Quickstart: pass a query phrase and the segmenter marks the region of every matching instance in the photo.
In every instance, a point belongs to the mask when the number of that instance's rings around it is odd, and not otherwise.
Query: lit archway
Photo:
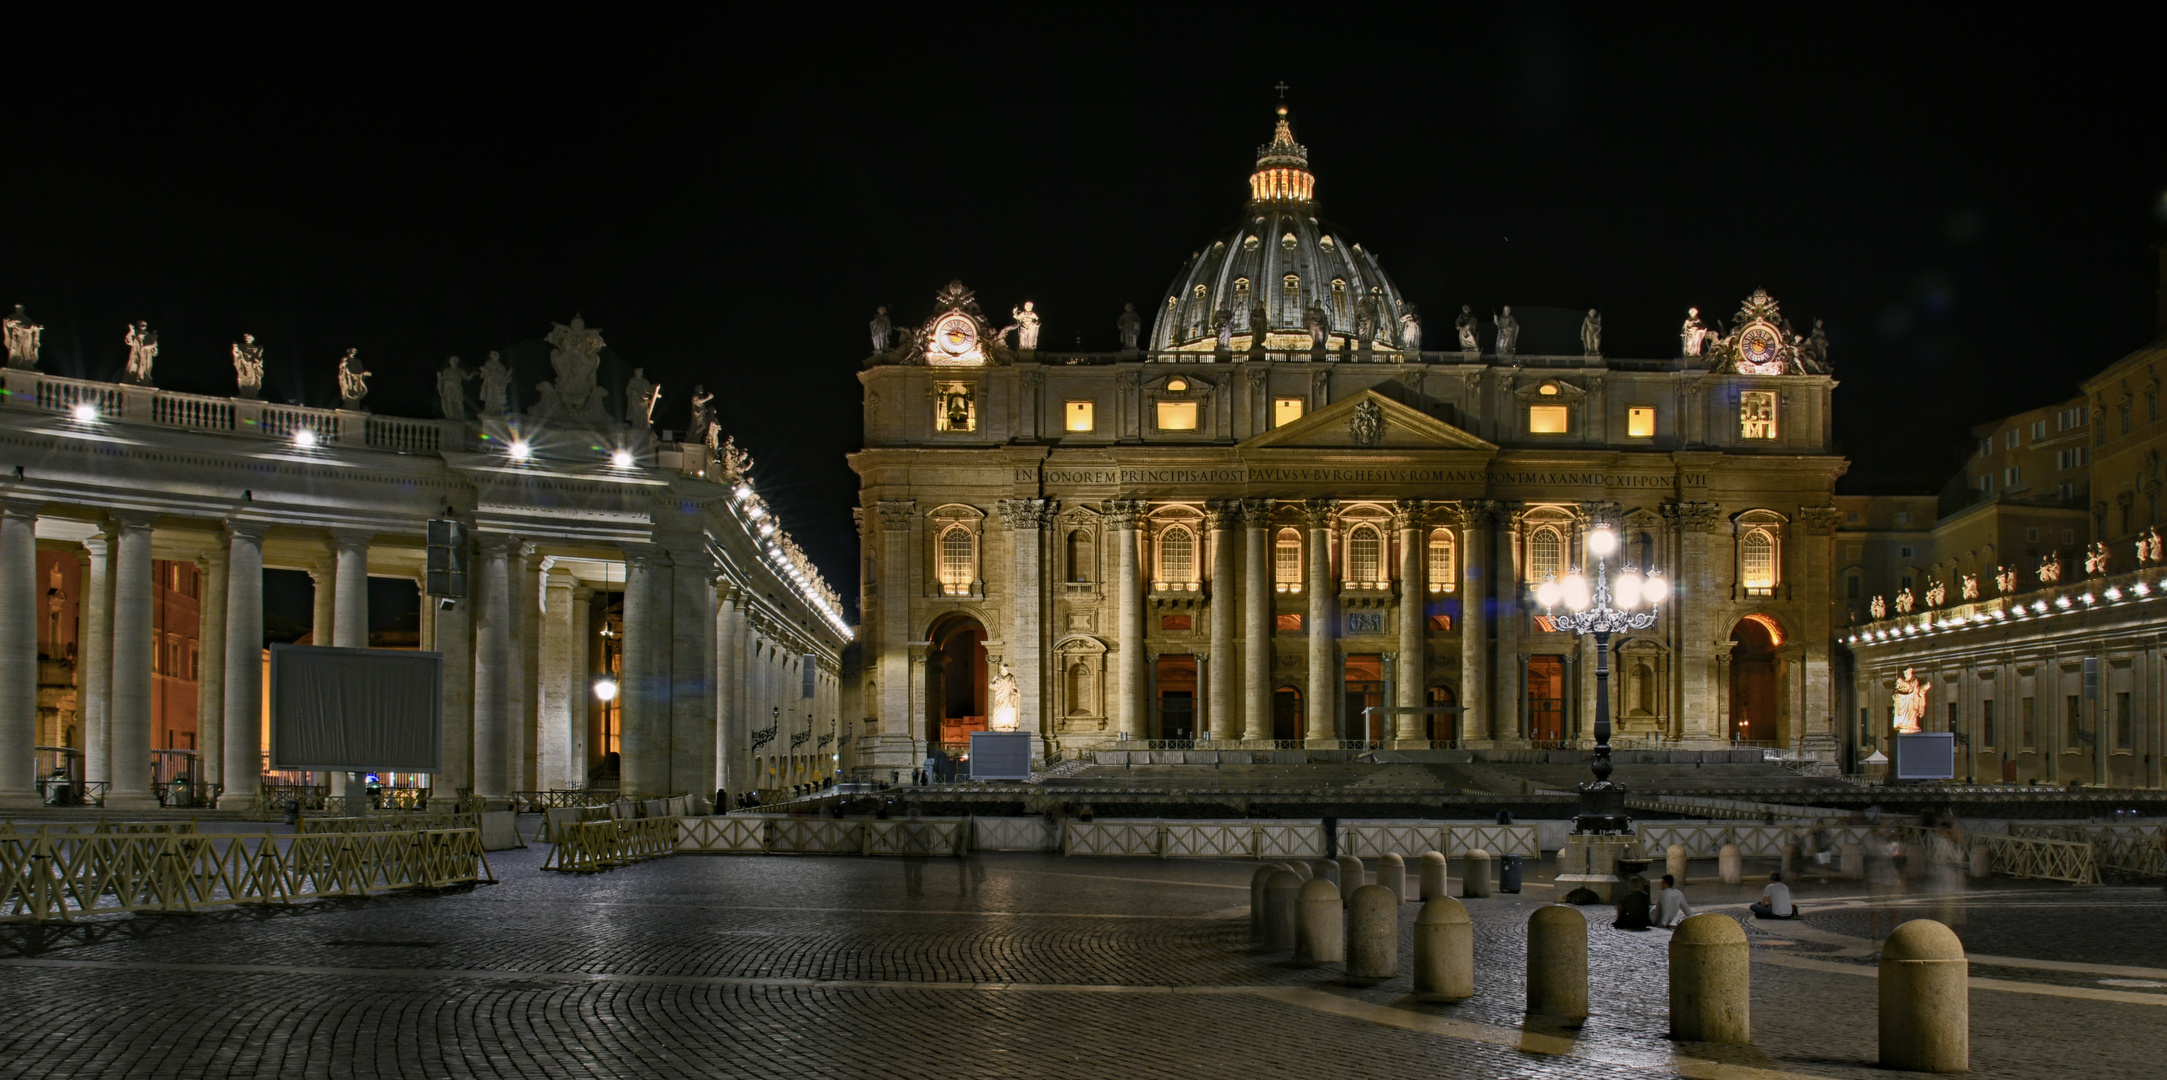
[[[1734,645],[1731,655],[1729,697],[1729,738],[1736,741],[1772,741],[1780,739],[1777,684],[1778,680],[1776,651],[1786,639],[1781,624],[1767,614],[1755,613],[1740,619],[1733,627],[1730,638]]]
[[[988,681],[985,627],[976,617],[962,613],[951,613],[938,619],[928,631],[924,737],[931,746],[967,744],[971,732],[988,730]]]

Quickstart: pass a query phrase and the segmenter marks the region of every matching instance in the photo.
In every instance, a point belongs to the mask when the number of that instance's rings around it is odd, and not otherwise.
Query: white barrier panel
[[[972,821],[974,832],[972,847],[980,851],[1018,851],[1049,852],[1061,850],[1060,833],[1054,822],[1042,816],[1032,817],[974,817]]]
[[[681,853],[759,853],[766,850],[766,833],[768,820],[764,818],[725,815],[684,818],[681,822],[677,850]]]
[[[1373,858],[1389,852],[1417,858],[1428,851],[1445,852],[1447,825],[1434,821],[1348,821],[1340,825],[1340,852],[1362,858]]]
[[[866,855],[921,855],[962,856],[968,849],[969,821],[958,819],[862,821],[864,829],[861,852]]]

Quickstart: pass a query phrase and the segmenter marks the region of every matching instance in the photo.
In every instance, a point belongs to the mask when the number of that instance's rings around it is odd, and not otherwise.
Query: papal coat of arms
[[[1376,446],[1382,441],[1384,430],[1384,419],[1382,407],[1374,399],[1358,403],[1349,419],[1350,431],[1355,442],[1362,446]]]

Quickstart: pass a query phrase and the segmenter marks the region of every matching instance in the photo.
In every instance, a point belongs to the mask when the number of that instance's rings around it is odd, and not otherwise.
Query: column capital
[[[1031,531],[1040,529],[1050,523],[1058,507],[1057,501],[1041,498],[999,500],[997,508],[1008,528],[1021,531]]]
[[[1466,501],[1461,504],[1460,513],[1462,525],[1468,529],[1483,530],[1495,527],[1502,519],[1504,512],[1503,504],[1495,500],[1479,499]]]
[[[331,527],[328,531],[336,545],[343,547],[359,546],[365,548],[371,543],[380,530],[364,527]]]
[[[1267,527],[1272,500],[1265,498],[1248,498],[1240,500],[1241,513],[1251,528],[1260,529]]]
[[[1431,507],[1429,503],[1423,500],[1400,500],[1394,511],[1392,517],[1392,524],[1395,530],[1406,531],[1420,528]]]
[[[1797,519],[1802,529],[1807,535],[1816,536],[1832,535],[1837,529],[1842,519],[1842,512],[1833,505],[1801,507]]]
[[[11,517],[23,517],[36,518],[48,501],[41,498],[9,494],[0,496],[0,516]]]
[[[493,557],[507,556],[524,545],[524,541],[518,537],[502,533],[482,533],[475,535],[475,540],[484,556]]]
[[[1313,498],[1304,501],[1303,508],[1308,527],[1312,529],[1328,529],[1334,526],[1338,511],[1338,500],[1330,498]]]
[[[1140,527],[1146,510],[1146,501],[1138,499],[1116,499],[1107,501],[1105,513],[1107,525],[1111,529],[1119,531],[1135,530]]]
[[[1207,528],[1213,531],[1231,530],[1239,526],[1244,518],[1243,503],[1239,500],[1215,500],[1207,503],[1205,515]]]
[[[905,531],[912,527],[916,519],[915,500],[883,500],[876,504],[883,531]]]
[[[1705,533],[1713,531],[1719,523],[1722,509],[1719,504],[1711,502],[1670,501],[1662,505],[1661,512],[1671,528],[1681,532]]]
[[[252,543],[260,544],[272,526],[269,522],[255,521],[232,518],[228,518],[223,523],[223,531],[230,544],[233,539],[244,539]]]
[[[110,513],[114,523],[119,529],[131,531],[150,530],[161,515],[155,511],[137,510],[115,510]]]

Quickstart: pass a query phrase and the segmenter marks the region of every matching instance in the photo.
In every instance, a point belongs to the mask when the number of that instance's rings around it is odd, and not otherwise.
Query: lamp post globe
[[[1598,525],[1584,534],[1583,547],[1595,566],[1591,575],[1575,566],[1562,581],[1546,580],[1537,587],[1535,597],[1557,630],[1594,636],[1596,647],[1596,680],[1595,749],[1591,767],[1595,780],[1581,784],[1581,812],[1575,819],[1576,833],[1625,833],[1632,829],[1624,805],[1625,789],[1609,779],[1614,767],[1611,758],[1608,650],[1611,634],[1643,629],[1653,624],[1669,594],[1667,581],[1657,569],[1644,572],[1625,563],[1613,579],[1607,561],[1618,549],[1616,533],[1607,525]]]

